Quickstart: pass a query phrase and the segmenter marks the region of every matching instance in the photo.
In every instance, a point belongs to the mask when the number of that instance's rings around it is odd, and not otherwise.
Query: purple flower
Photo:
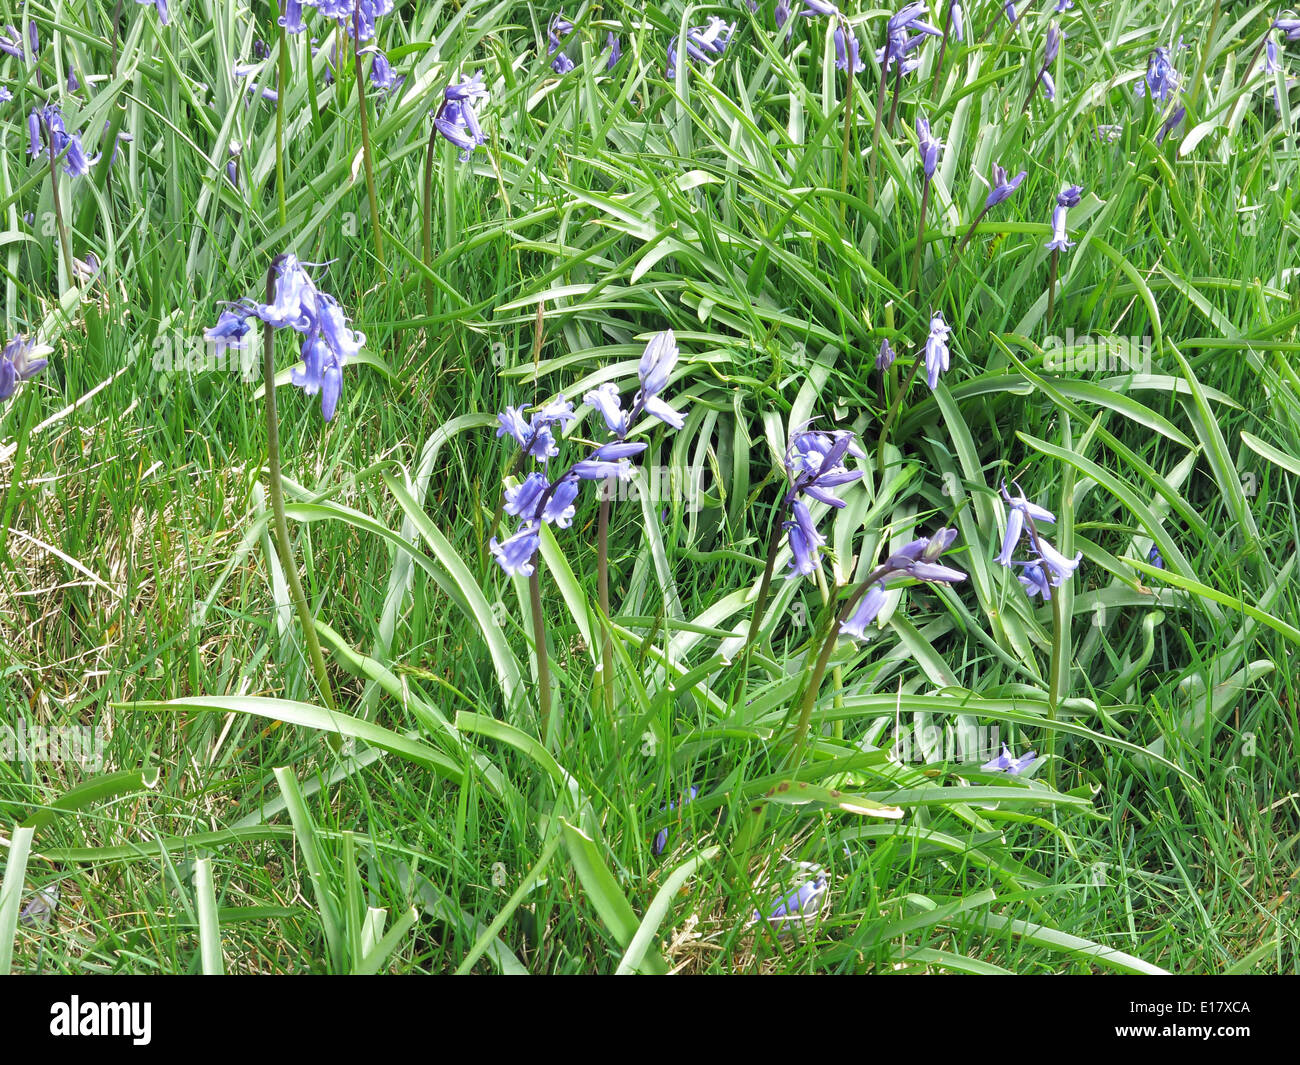
[[[1012,497],[1009,493],[1004,482],[1001,490],[1003,498],[1008,508],[1005,534],[1001,550],[996,559],[997,563],[1004,566],[1011,566],[1014,552],[1020,541],[1025,525],[1025,518],[1054,525],[1056,517],[1049,511],[1028,501],[1023,495]]]
[[[886,601],[885,581],[881,580],[874,584],[859,603],[852,615],[841,624],[838,634],[862,640],[866,639],[866,626],[875,621]]]
[[[461,161],[467,160],[476,148],[487,143],[487,139],[479,124],[475,108],[476,102],[487,97],[488,93],[482,82],[482,71],[477,71],[471,79],[447,87],[444,91],[444,98],[434,117],[435,126],[445,139],[461,149]]]
[[[1180,78],[1171,65],[1169,49],[1162,47],[1157,47],[1150,56],[1143,84],[1138,86],[1138,95],[1145,93],[1155,102],[1162,103],[1179,88]]]
[[[930,330],[925,349],[925,361],[928,384],[932,391],[936,388],[942,372],[946,372],[950,365],[950,352],[947,340],[952,330],[947,325],[940,311],[933,311],[930,325]]]
[[[1300,40],[1300,19],[1283,19],[1279,18],[1273,22],[1272,27],[1283,31],[1288,42],[1292,42]]]
[[[19,382],[29,380],[42,371],[48,365],[48,360],[41,356],[48,354],[52,350],[44,345],[39,345],[26,336],[18,335],[8,341],[0,353],[0,400],[8,399],[14,393]]]
[[[490,550],[507,575],[530,577],[534,571],[532,563],[540,542],[537,522],[524,521],[514,535],[501,542],[495,537],[490,540],[489,545]]]
[[[6,87],[0,85],[0,103],[12,101],[13,97],[12,92]]]
[[[1076,184],[1072,184],[1063,188],[1057,197],[1057,204],[1062,207],[1071,208],[1075,206],[1080,202],[1083,191],[1083,187]]]
[[[11,24],[0,30],[0,50],[21,61],[25,59],[25,55],[21,38],[17,31]]]
[[[610,31],[607,36],[607,46],[610,50],[610,54],[606,64],[606,71],[612,71],[619,61],[622,54],[620,38]]]
[[[90,166],[100,158],[89,159],[86,155],[79,134],[67,134],[58,104],[51,104],[30,113],[28,121],[29,143],[28,154],[35,155],[43,153],[43,133],[48,139],[44,143],[49,145],[55,156],[63,156],[65,172],[74,177],[89,174]]]
[[[1010,24],[1014,26],[1017,22],[1019,18],[1013,0],[1007,0],[1004,4],[1004,12]]]
[[[652,853],[657,856],[662,853],[668,843],[669,829],[663,828],[656,836],[652,849]],[[698,787],[692,786],[687,793],[681,797],[681,806],[684,806],[698,797]],[[670,812],[677,808],[671,800],[667,805],[666,811],[661,806],[661,812]]]
[[[638,376],[641,382],[641,389],[634,398],[633,411],[642,410],[676,429],[682,429],[685,423],[683,415],[658,396],[668,384],[669,377],[679,358],[679,351],[672,329],[654,335],[646,345],[638,367]]]
[[[215,326],[205,330],[204,337],[220,352],[230,349],[235,350],[246,350],[250,339],[249,335],[252,329],[250,319],[253,315],[253,305],[241,303],[222,311]]]
[[[810,18],[820,16],[826,16],[834,18],[840,18],[840,12],[836,6],[823,0],[804,0],[805,8],[799,13],[801,17]],[[781,24],[778,20],[778,29]]]
[[[1158,569],[1165,569],[1165,564],[1163,558],[1157,546],[1153,545],[1148,553],[1147,559],[1149,564]]]
[[[399,88],[406,78],[397,75],[385,53],[374,47],[371,65],[371,81],[374,86],[384,92],[393,92]]]
[[[1014,775],[1018,775],[1030,767],[1036,760],[1036,752],[1032,750],[1017,758],[1012,755],[1004,743],[1001,754],[980,767],[986,771],[1003,771]]]
[[[620,438],[625,436],[629,428],[628,412],[622,410],[619,389],[611,382],[607,382],[598,388],[587,393],[584,397],[585,402],[600,412],[610,432]]]
[[[986,200],[985,210],[989,209],[1003,202],[1013,194],[1027,175],[1026,171],[1019,172],[1014,178],[1008,179],[1006,170],[1000,164],[994,164],[992,179],[992,189]]]
[[[877,369],[883,371],[888,370],[895,360],[896,357],[887,337],[881,341],[881,347],[875,364]]]
[[[824,873],[816,867],[811,867],[810,871],[813,875],[793,890],[779,899],[769,910],[765,919],[769,922],[777,922],[806,921],[816,916],[822,907],[828,890],[828,883]],[[754,910],[752,920],[756,922],[764,919],[758,910]]]
[[[843,463],[844,457],[849,454],[865,459],[865,454],[855,442],[852,431],[838,430],[833,432],[802,431],[795,434],[784,460],[792,486],[785,499],[786,504],[792,503],[800,494],[806,494],[831,507],[842,508],[847,504],[833,493],[833,489],[857,480],[862,476],[861,471],[851,471]]]
[[[1059,203],[1052,210],[1052,224],[1053,234],[1052,239],[1044,244],[1047,249],[1062,252],[1073,246],[1075,242],[1069,240],[1066,233],[1067,207]]]
[[[156,7],[157,12],[161,25],[166,26],[169,22],[169,16],[167,0],[136,0],[136,4],[142,4],[146,5],[151,4]]]
[[[866,69],[865,63],[860,59],[859,43],[855,33],[851,29],[847,30],[841,22],[834,31],[834,41],[837,55],[836,68],[840,70],[849,70],[853,73],[858,73]]]
[[[1025,589],[1028,596],[1031,600],[1036,595],[1040,595],[1044,601],[1051,601],[1051,586],[1046,572],[1040,562],[1018,562],[1014,564],[1022,568],[1022,572],[1017,575],[1017,579]]]
[[[931,179],[936,169],[943,146],[937,139],[932,136],[928,119],[919,115],[916,120],[916,129],[923,165],[923,170],[927,181]]]
[[[1156,137],[1156,142],[1159,146],[1166,138],[1184,119],[1186,112],[1186,107],[1180,104],[1169,116],[1164,122]]]

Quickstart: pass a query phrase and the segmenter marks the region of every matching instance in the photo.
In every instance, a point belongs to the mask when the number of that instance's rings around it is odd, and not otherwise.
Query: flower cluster
[[[318,10],[323,17],[334,20],[351,36],[356,40],[364,41],[374,37],[376,19],[392,12],[394,5],[392,0],[311,0],[284,0],[284,13],[277,22],[290,33],[302,33],[306,28],[303,18],[303,7],[312,7]]]
[[[924,174],[927,182],[932,179],[938,164],[943,145],[939,140],[932,136],[930,124],[927,118],[919,115],[916,119],[916,132],[922,160]]]
[[[486,144],[487,139],[479,124],[476,111],[476,101],[486,99],[489,94],[483,83],[483,75],[480,69],[470,79],[448,86],[444,91],[444,100],[435,113],[435,126],[445,139],[461,149],[461,161],[467,160],[477,147]]]
[[[290,379],[309,396],[320,393],[322,414],[327,422],[333,418],[341,392],[342,369],[346,361],[357,354],[365,342],[365,335],[350,328],[348,320],[336,299],[317,288],[299,260],[293,254],[283,254],[275,260],[276,279],[272,304],[258,304],[252,301],[242,301],[223,310],[215,326],[205,331],[205,339],[232,349],[243,350],[250,339],[251,319],[255,318],[277,329],[287,328],[302,335],[301,355],[302,366],[293,368]]]
[[[956,529],[945,528],[938,531],[932,537],[915,539],[891,555],[869,578],[870,586],[852,613],[840,626],[839,635],[866,640],[866,627],[875,621],[886,601],[886,581],[896,577],[903,577],[931,583],[957,583],[966,579],[966,574],[959,570],[940,564],[937,559],[951,548],[957,537]]]
[[[1052,216],[1053,238],[1044,245],[1048,250],[1064,251],[1073,246],[1075,242],[1068,240],[1066,233],[1067,211],[1079,203],[1083,190],[1079,185],[1068,185],[1058,194]]]
[[[1055,100],[1056,92],[1054,81],[1049,69],[1058,57],[1061,42],[1065,35],[1056,21],[1048,25],[1045,45],[1044,58],[1038,76],[1038,83],[1042,85],[1044,94],[1049,101]]]
[[[1081,551],[1072,559],[1067,558],[1038,533],[1035,522],[1054,524],[1057,518],[1049,511],[1028,501],[1023,495],[1011,496],[1004,482],[1000,491],[1008,509],[1006,531],[997,563],[1007,567],[1018,566],[1023,569],[1018,578],[1030,599],[1039,594],[1045,601],[1051,600],[1051,588],[1060,586],[1071,577],[1082,559]],[[1023,561],[1013,561],[1013,555],[1026,532],[1034,557]]]
[[[718,16],[711,16],[707,25],[690,28],[686,34],[685,49],[688,59],[711,66],[718,61],[730,43],[735,29],[734,22],[730,24]],[[682,44],[680,37],[669,44],[665,77],[672,78],[676,75],[678,52]]]
[[[684,424],[681,414],[659,398],[680,355],[671,330],[653,336],[644,350],[637,372],[641,385],[628,412],[623,411],[617,388],[610,382],[587,394],[584,400],[599,411],[614,437],[555,478],[534,470],[520,484],[506,487],[504,512],[521,520],[516,532],[502,542],[493,537],[488,546],[507,575],[532,576],[543,523],[568,529],[575,513],[575,503],[582,481],[630,480],[636,474],[630,459],[646,449],[645,442],[627,442],[625,438],[636,419],[645,412],[678,429]],[[571,421],[575,416],[571,402],[557,398],[526,419],[523,407],[508,407],[498,415],[498,437],[511,436],[524,454],[544,463],[560,453],[553,428]]]
[[[865,454],[856,443],[852,432],[846,430],[828,431],[805,430],[795,433],[784,460],[791,487],[781,505],[791,508],[792,518],[783,523],[792,555],[790,577],[813,574],[820,566],[819,548],[827,542],[820,534],[803,495],[835,508],[842,508],[847,504],[834,493],[833,489],[858,480],[863,473],[847,469],[843,460],[848,454],[865,459]]]
[[[20,335],[11,339],[0,352],[0,400],[5,400],[12,396],[19,382],[29,380],[45,368],[48,361],[43,356],[49,353],[51,349],[37,344],[29,338]]]
[[[1180,78],[1172,65],[1169,48],[1157,46],[1149,58],[1147,69],[1143,83],[1138,86],[1138,95],[1147,94],[1153,102],[1162,103],[1179,88]]]
[[[1003,202],[1012,195],[1027,176],[1027,172],[1023,170],[1013,178],[1008,179],[1006,170],[999,164],[995,164],[992,173],[992,188],[986,200],[985,211]]]
[[[881,64],[883,72],[894,68],[897,77],[916,69],[920,62],[919,58],[908,56],[922,44],[926,36],[942,36],[942,31],[924,21],[923,16],[927,14],[926,4],[916,0],[902,8],[889,19],[886,26],[886,44],[877,51],[877,62]]]
[[[86,156],[79,134],[70,134],[66,131],[61,112],[57,104],[50,104],[30,112],[28,121],[29,139],[28,154],[34,156],[42,154],[48,145],[55,155],[64,157],[64,171],[71,176],[83,176],[89,173],[90,167],[99,157],[91,159]]]
[[[565,19],[560,13],[552,17],[548,25],[548,54],[554,56],[551,62],[551,66],[555,73],[562,75],[571,71],[576,67],[573,61],[562,49],[562,38],[572,32],[573,24]]]

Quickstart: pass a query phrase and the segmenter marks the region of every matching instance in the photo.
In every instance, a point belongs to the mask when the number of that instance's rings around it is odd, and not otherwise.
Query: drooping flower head
[[[850,470],[843,461],[848,454],[865,459],[865,453],[856,443],[852,432],[845,430],[826,432],[805,429],[794,434],[784,460],[791,486],[781,505],[791,507],[791,518],[783,523],[792,557],[790,577],[813,574],[820,566],[819,548],[825,544],[805,500],[805,496],[837,509],[846,506],[845,502],[833,490],[861,478],[861,471]]]
[[[1179,88],[1180,78],[1172,65],[1169,49],[1158,45],[1149,58],[1144,82],[1138,86],[1138,95],[1147,94],[1155,103],[1163,103]]]
[[[925,362],[927,374],[927,382],[932,391],[937,387],[941,374],[950,368],[950,350],[948,344],[948,338],[951,333],[950,327],[946,323],[940,310],[932,313],[929,332],[925,349]]]
[[[1037,759],[1035,751],[1031,750],[1018,758],[1012,755],[1004,743],[1001,753],[993,759],[983,764],[981,768],[986,771],[999,771],[1017,775],[1031,767]]]
[[[60,108],[57,104],[50,104],[30,112],[28,121],[29,143],[28,154],[35,156],[50,150],[57,156],[63,156],[63,170],[69,175],[74,177],[87,175],[93,163],[99,159],[98,155],[91,159],[86,156],[79,134],[69,134],[66,130]]]
[[[1004,482],[1001,490],[1003,499],[1008,508],[1007,530],[997,562],[1007,567],[1020,566],[1023,570],[1017,577],[1031,599],[1036,594],[1049,601],[1051,597],[1051,588],[1060,586],[1071,577],[1082,559],[1081,551],[1072,559],[1065,557],[1037,531],[1036,523],[1055,523],[1055,516],[1045,509],[1029,502],[1022,493],[1013,497]],[[1012,556],[1022,537],[1027,532],[1032,557],[1024,561],[1013,561]]]
[[[160,24],[164,26],[168,25],[169,21],[169,13],[167,0],[136,0],[136,4],[155,6],[158,16]]]
[[[466,161],[476,148],[487,143],[487,139],[478,121],[476,106],[479,101],[487,98],[489,94],[483,83],[483,75],[480,69],[468,80],[450,85],[444,90],[444,99],[435,113],[434,122],[438,131],[443,137],[461,150],[460,160]]]
[[[923,166],[923,170],[927,181],[933,178],[943,146],[940,141],[932,136],[929,122],[926,117],[919,115],[916,119],[916,130]]]
[[[1013,194],[1028,174],[1024,169],[1013,178],[1008,179],[1006,170],[999,164],[994,164],[992,176],[992,188],[986,200],[985,209],[989,209],[1003,202]]]

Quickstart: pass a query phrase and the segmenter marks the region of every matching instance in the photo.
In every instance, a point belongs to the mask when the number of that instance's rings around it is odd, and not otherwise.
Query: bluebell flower
[[[861,471],[850,470],[843,464],[846,454],[865,459],[865,452],[856,444],[853,433],[845,429],[830,432],[806,430],[795,433],[784,461],[792,486],[785,498],[786,505],[791,503],[803,493],[833,508],[843,508],[847,503],[834,494],[833,489],[857,480],[862,476]]]
[[[552,431],[552,426],[563,423],[573,417],[572,413],[567,413],[561,408],[554,407],[540,411],[530,419],[524,419],[522,407],[507,407],[498,416],[500,427],[497,432],[498,437],[509,435],[519,444],[526,454],[543,461],[560,453]]]
[[[584,397],[585,402],[600,412],[610,432],[620,438],[625,437],[630,427],[628,413],[622,409],[619,391],[616,385],[607,381],[598,388],[587,393]]]
[[[77,91],[80,87],[80,83],[74,70],[70,68],[67,75],[66,82],[66,86],[67,92],[72,93]]]
[[[1059,53],[1060,43],[1064,36],[1057,23],[1053,22],[1048,27],[1045,46],[1044,59],[1039,74],[1039,81],[1048,100],[1054,100],[1056,95],[1054,81],[1049,69],[1056,60]]]
[[[804,0],[805,7],[799,13],[801,17],[811,18],[821,16],[825,16],[833,18],[840,18],[840,11],[835,5],[824,0]],[[778,21],[778,27],[782,24]]]
[[[164,26],[168,25],[169,21],[169,13],[167,0],[136,0],[136,4],[148,5],[152,4],[156,8],[160,24]]]
[[[13,97],[12,93],[6,86],[0,86],[0,103],[12,101]]]
[[[12,25],[7,25],[0,32],[0,50],[21,61],[25,59],[25,54],[22,43],[21,37]]]
[[[834,41],[837,55],[836,66],[838,70],[848,70],[855,74],[865,70],[866,66],[860,57],[859,43],[855,33],[840,23],[834,31]]]
[[[912,542],[889,557],[886,563],[894,573],[911,577],[917,580],[935,583],[958,583],[966,579],[966,573],[938,563],[937,559],[953,545],[957,536],[956,528],[943,528],[928,538],[922,538]]]
[[[713,64],[725,51],[734,33],[735,23],[729,24],[717,16],[711,16],[705,26],[689,28],[686,37],[686,51],[692,60]]]
[[[508,487],[505,492],[504,512],[531,521],[544,495],[546,500],[541,512],[541,519],[544,523],[553,524],[562,529],[570,528],[576,512],[574,504],[580,489],[579,479],[572,476],[565,476],[552,488],[551,482],[541,472],[532,472],[525,480],[515,487]]]
[[[1123,124],[1102,124],[1097,126],[1096,135],[1099,143],[1116,143],[1123,130]]]
[[[573,474],[583,480],[605,480],[611,478],[627,481],[635,477],[635,469],[628,459],[603,459],[593,458],[576,462],[571,469]]]
[[[1163,123],[1156,137],[1156,145],[1162,144],[1166,138],[1184,119],[1186,112],[1186,107],[1180,104],[1169,116]]]
[[[1271,28],[1279,29],[1284,33],[1285,37],[1288,42],[1294,42],[1300,40],[1300,19],[1290,18],[1285,19],[1279,18],[1273,22]]]
[[[1046,571],[1041,562],[1015,562],[1015,565],[1022,567],[1022,571],[1017,575],[1017,579],[1025,589],[1027,595],[1032,600],[1035,595],[1040,595],[1044,601],[1051,601],[1051,585]]]
[[[896,356],[887,338],[882,339],[880,351],[877,357],[875,365],[877,369],[883,371],[888,370],[895,360]]]
[[[512,536],[500,543],[496,537],[491,538],[489,545],[490,550],[507,575],[529,577],[534,573],[533,559],[538,549],[540,542],[537,522],[525,521]]]
[[[51,349],[46,346],[38,344],[29,337],[19,335],[10,339],[0,352],[0,400],[8,399],[15,391],[19,382],[29,380],[41,372],[48,365],[48,360],[42,356],[49,354]]]
[[[1014,178],[1008,179],[1006,170],[1000,164],[994,164],[992,179],[992,188],[986,200],[985,209],[989,209],[1003,202],[1013,194],[1027,175],[1026,171],[1019,172]]]
[[[1067,208],[1071,208],[1078,205],[1084,190],[1082,186],[1076,184],[1072,184],[1064,187],[1057,197],[1057,205]]]
[[[1162,103],[1177,90],[1180,84],[1179,76],[1172,66],[1169,49],[1157,46],[1149,58],[1147,69],[1143,83],[1138,86],[1138,95],[1147,94],[1154,102]]]
[[[79,134],[70,134],[66,131],[61,112],[57,104],[49,104],[42,108],[33,110],[28,118],[29,145],[28,152],[32,155],[42,154],[46,150],[43,145],[43,136],[49,138],[44,143],[51,146],[54,154],[63,157],[65,172],[71,176],[83,176],[89,173],[91,165],[100,158],[89,159],[86,155]]]
[[[964,41],[964,14],[959,0],[951,0],[950,4],[951,26],[951,33],[954,40],[960,43]]]
[[[1153,545],[1149,550],[1147,558],[1149,564],[1158,569],[1165,569],[1165,564],[1163,558],[1157,546]]]
[[[622,54],[621,43],[619,37],[611,31],[607,34],[607,47],[609,48],[610,54],[606,64],[606,71],[612,71],[619,61]]]
[[[1044,244],[1046,249],[1063,252],[1074,246],[1074,242],[1068,239],[1066,231],[1067,216],[1068,208],[1059,203],[1052,210],[1052,226],[1053,232],[1052,239]]]
[[[770,923],[805,922],[817,916],[823,906],[828,889],[828,882],[824,873],[818,867],[812,866],[808,868],[812,875],[797,887],[779,899],[768,911],[765,919],[758,910],[753,911],[752,922],[766,920]]]
[[[1004,12],[1010,24],[1014,26],[1018,22],[1019,16],[1015,7],[1014,0],[1006,0],[1003,6]]]
[[[372,84],[383,92],[392,92],[399,89],[405,78],[396,74],[386,54],[378,48],[374,48],[370,71]]]
[[[1032,750],[1017,758],[1013,756],[1004,743],[1001,753],[993,759],[983,764],[981,768],[986,771],[1002,771],[1013,775],[1017,775],[1030,768],[1036,760],[1036,752]]]
[[[1058,13],[1063,13],[1073,8],[1074,6],[1074,0],[1056,0],[1055,11]]]
[[[467,160],[476,148],[487,143],[487,139],[478,121],[476,110],[477,101],[487,98],[488,92],[482,81],[482,71],[478,71],[468,80],[448,86],[444,91],[444,99],[435,114],[435,126],[442,136],[461,150],[461,161]]]
[[[945,322],[941,311],[933,311],[930,323],[930,329],[925,348],[925,362],[927,374],[927,382],[932,391],[937,387],[941,374],[950,368],[950,352],[947,339],[952,331]]]
[[[916,131],[923,164],[923,170],[927,181],[931,179],[937,167],[940,154],[943,148],[942,143],[932,136],[929,121],[923,116],[918,116],[916,120]]]
[[[251,339],[252,327],[250,319],[253,315],[253,305],[249,303],[241,303],[222,311],[215,326],[205,329],[204,337],[220,351],[231,350],[246,350]]]
[[[657,856],[662,853],[668,843],[669,829],[663,828],[656,836],[652,849],[652,853]],[[692,786],[686,794],[681,797],[681,803],[683,807],[698,797],[698,787]],[[673,812],[676,808],[673,802],[669,801],[665,810],[661,806],[661,812]]]
[[[1001,550],[995,561],[1002,566],[1011,566],[1014,552],[1020,541],[1025,527],[1026,518],[1032,521],[1054,524],[1056,520],[1055,515],[1044,508],[1030,502],[1021,494],[1014,497],[1010,495],[1004,482],[1001,489],[1002,495],[1007,507],[1006,533],[1004,537]]]
[[[360,0],[359,11],[355,0],[317,0],[309,5],[316,7],[322,16],[335,20],[344,29],[347,35],[359,41],[370,40],[375,34],[376,19],[393,12],[393,0]]]
[[[679,358],[679,352],[672,329],[657,334],[651,338],[643,352],[638,369],[641,388],[634,400],[634,410],[642,410],[676,429],[684,428],[684,417],[660,397]]]
[[[262,304],[246,301],[231,306],[222,312],[216,325],[205,332],[205,337],[229,347],[243,348],[248,330],[239,328],[234,316],[255,317],[276,329],[287,328],[303,335],[300,352],[301,364],[291,370],[290,380],[310,397],[320,393],[322,414],[325,421],[332,421],[341,393],[343,367],[347,360],[355,356],[364,344],[365,335],[351,328],[341,307],[333,296],[318,289],[296,256],[285,253],[275,260],[275,280],[271,303]]]
[[[775,22],[778,30],[785,26],[792,16],[789,0],[777,0],[775,8]],[[787,32],[787,40],[793,30],[793,25]]]
[[[279,25],[285,28],[288,33],[296,34],[304,32],[306,28],[302,16],[303,5],[301,0],[285,0],[284,7],[284,14],[280,16],[277,21]]]
[[[876,620],[887,599],[885,582],[882,580],[875,583],[863,597],[851,616],[841,624],[839,634],[862,640],[867,638],[866,627]]]

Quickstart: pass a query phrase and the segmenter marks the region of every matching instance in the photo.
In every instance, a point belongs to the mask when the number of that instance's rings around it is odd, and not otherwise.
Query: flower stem
[[[912,290],[919,294],[920,270],[920,265],[928,204],[931,186],[931,180],[927,177],[924,182],[916,247],[912,266],[911,281]]]
[[[611,478],[604,482],[598,517],[597,556],[598,598],[602,617],[601,660],[602,682],[606,711],[612,720],[615,714],[613,662],[610,610],[608,561],[608,529],[610,510],[610,498],[617,479]]]
[[[431,271],[433,259],[432,222],[431,218],[435,153],[439,134],[435,125],[430,133],[425,157],[422,196],[422,246],[424,263]],[[427,317],[433,318],[434,313],[434,301],[435,291],[432,279],[426,276],[424,283],[426,310]]]
[[[851,142],[852,121],[854,116],[854,91],[856,79],[850,65],[846,75],[847,80],[845,104],[845,111],[841,165],[840,202],[840,220],[842,225],[845,219],[846,201],[845,196],[848,186],[848,177]]]
[[[317,634],[290,548],[283,493],[274,374],[274,329],[268,322],[263,325],[263,365],[268,451],[269,483],[277,551],[304,634],[309,658],[321,696],[330,711],[337,709]],[[276,261],[273,261],[267,275],[266,300],[273,304],[275,295]]]
[[[760,630],[773,577],[776,559],[780,549],[782,524],[778,519],[778,514],[775,510],[770,519],[771,525],[766,563],[755,602],[754,610],[746,640],[740,657],[739,674],[731,703],[733,707],[743,704],[747,680],[749,659]]]
[[[874,202],[876,194],[876,173],[879,150],[880,128],[880,117],[884,107],[887,73],[888,56],[882,63],[875,108],[873,116],[873,126],[872,147],[869,168],[869,199]]]
[[[877,475],[883,478],[885,462],[885,446],[888,440],[890,430],[899,413],[903,399],[909,391],[923,361],[922,356],[918,353],[914,360],[913,365],[901,388],[896,391],[879,434],[877,460]]]
[[[277,78],[276,121],[276,185],[279,223],[281,227],[287,227],[285,164],[284,157],[284,104],[288,74],[287,32],[285,26],[280,26],[279,31]]]
[[[360,41],[360,0],[356,0],[354,18],[354,66],[357,89],[364,166],[373,235],[377,259],[382,263],[384,255],[373,168],[367,104]]]
[[[57,156],[51,131],[47,122],[45,128],[45,135],[48,146],[49,168],[53,208],[66,277],[66,284],[71,285],[75,284],[71,247],[71,239],[62,210],[59,193],[59,184],[56,164]]]
[[[535,559],[533,572],[529,578],[530,601],[533,633],[536,654],[539,716],[539,735],[544,747],[549,745],[549,725],[551,705],[550,698],[550,684],[545,623],[540,592],[540,570]]]
[[[1050,329],[1054,306],[1056,285],[1058,273],[1059,249],[1053,247],[1050,265],[1047,308],[1045,319],[1045,328]]]
[[[947,9],[940,49],[935,65],[935,70],[931,86],[930,94],[931,102],[935,99],[942,71],[942,67],[950,34],[952,17],[952,4],[950,0]]]

